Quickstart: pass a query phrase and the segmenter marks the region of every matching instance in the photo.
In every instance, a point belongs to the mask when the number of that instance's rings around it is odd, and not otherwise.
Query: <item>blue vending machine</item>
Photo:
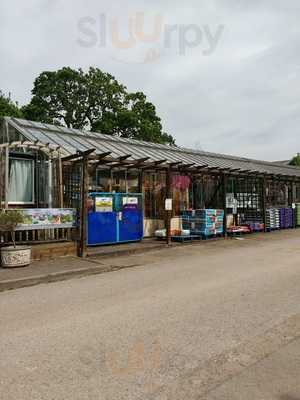
[[[88,246],[92,246],[142,240],[143,236],[143,198],[142,194],[122,193],[102,193],[94,192],[89,195],[90,200],[89,204],[87,222],[87,242]]]

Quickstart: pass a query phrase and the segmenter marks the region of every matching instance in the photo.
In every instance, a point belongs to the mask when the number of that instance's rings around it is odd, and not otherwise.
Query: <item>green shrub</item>
[[[18,210],[0,210],[0,231],[5,232],[10,232],[11,236],[14,246],[15,248],[15,230],[17,225],[22,223],[24,218],[22,212]]]

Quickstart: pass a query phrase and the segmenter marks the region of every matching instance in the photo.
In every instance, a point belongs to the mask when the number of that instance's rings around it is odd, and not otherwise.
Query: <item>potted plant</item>
[[[2,210],[0,213],[0,231],[5,232],[9,232],[14,246],[7,246],[1,247],[1,263],[2,267],[8,268],[13,267],[21,267],[29,265],[31,260],[31,248],[27,246],[16,246],[15,239],[15,230],[18,224],[23,223],[23,212],[16,210],[7,210],[9,211]]]

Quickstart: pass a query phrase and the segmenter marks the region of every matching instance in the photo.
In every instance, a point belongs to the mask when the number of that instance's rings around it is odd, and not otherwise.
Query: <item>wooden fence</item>
[[[76,228],[49,228],[51,229],[31,230],[24,230],[15,232],[15,238],[16,244],[37,244],[42,243],[61,242],[72,241],[76,240]],[[0,244],[13,244],[10,232],[0,232]]]

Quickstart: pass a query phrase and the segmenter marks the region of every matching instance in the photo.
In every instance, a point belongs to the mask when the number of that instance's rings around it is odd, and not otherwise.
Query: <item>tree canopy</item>
[[[14,117],[18,118],[22,117],[22,113],[18,106],[18,104],[12,101],[10,97],[10,96],[5,95],[0,89],[0,121],[6,116]]]
[[[290,165],[300,167],[300,155],[299,153],[294,157],[293,158],[290,163]]]
[[[87,73],[80,69],[76,70],[66,67],[56,71],[45,71],[36,78],[32,92],[33,96],[30,103],[22,109],[25,118],[31,120],[62,125],[72,128],[95,131],[107,134],[159,143],[175,144],[174,137],[163,132],[161,120],[157,115],[155,106],[150,102],[142,92],[129,93],[126,87],[118,82],[113,76],[96,68],[90,68]]]

